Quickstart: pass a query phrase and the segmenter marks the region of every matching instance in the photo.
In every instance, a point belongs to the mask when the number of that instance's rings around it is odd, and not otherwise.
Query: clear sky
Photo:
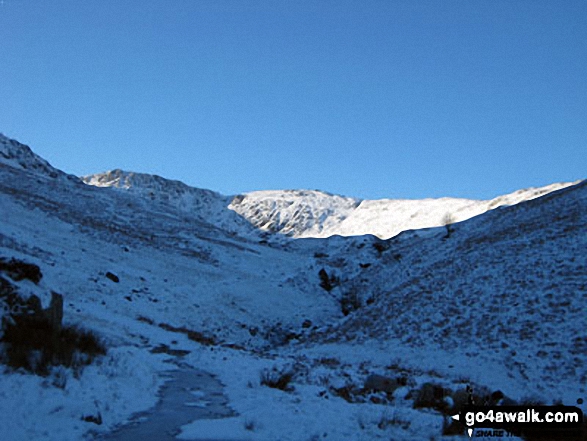
[[[445,196],[487,198],[526,187],[586,178],[587,164],[587,4],[586,0],[336,1],[316,0],[6,0],[0,1],[0,131],[28,145],[58,168],[79,176],[116,168],[151,173],[229,194],[266,189],[306,188],[365,198],[417,198]]]

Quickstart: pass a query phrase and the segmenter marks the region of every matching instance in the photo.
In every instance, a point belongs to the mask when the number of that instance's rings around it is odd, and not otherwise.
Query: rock
[[[452,394],[453,403],[452,410],[456,413],[460,412],[464,406],[469,405],[469,401],[470,393],[465,389],[460,389],[456,391]]]
[[[38,284],[42,277],[40,269],[37,265],[29,263],[13,258],[8,261],[0,257],[0,270],[6,273],[12,280],[16,281],[29,280],[36,284]]]
[[[118,276],[111,272],[107,272],[105,276],[109,279],[115,283],[119,283],[120,280]]]
[[[451,396],[451,392],[449,390],[445,390],[442,386],[431,383],[424,383],[417,392],[413,407],[416,408],[430,408],[438,410],[445,410],[448,406],[448,404],[444,397]]]
[[[102,417],[99,411],[97,414],[98,415],[85,415],[81,418],[83,421],[93,423],[97,425],[101,425],[103,421],[102,422]]]
[[[48,321],[52,324],[57,324],[60,328],[63,314],[63,298],[58,294],[52,293],[51,303],[48,308],[43,309],[41,301],[39,297],[35,295],[31,295],[25,299],[20,296],[17,287],[2,277],[0,277],[0,299],[6,306],[7,310],[13,319],[22,316],[26,316],[30,319],[38,321]]]
[[[312,326],[312,322],[308,319],[307,319],[302,323],[302,327],[303,329],[307,329],[311,327]]]
[[[395,390],[402,386],[397,379],[375,374],[371,374],[366,378],[364,385],[364,389],[367,391],[380,392],[384,392],[392,395]]]

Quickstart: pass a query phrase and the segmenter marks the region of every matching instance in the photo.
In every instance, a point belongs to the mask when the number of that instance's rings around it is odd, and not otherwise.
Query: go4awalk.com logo
[[[483,437],[500,436],[518,436],[522,434],[539,430],[542,434],[546,430],[558,439],[564,439],[575,432],[579,434],[583,420],[582,410],[577,407],[567,406],[483,406],[467,405],[457,414],[451,417],[465,425],[469,436]],[[556,436],[557,432],[561,437]]]

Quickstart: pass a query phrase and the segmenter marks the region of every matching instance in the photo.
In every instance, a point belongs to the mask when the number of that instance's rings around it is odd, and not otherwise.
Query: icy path
[[[209,373],[191,368],[182,367],[178,370],[168,371],[165,375],[171,379],[162,388],[160,392],[161,399],[153,409],[136,415],[132,422],[118,429],[111,433],[97,438],[97,440],[112,441],[174,441],[179,433],[182,426],[198,419],[214,419],[223,418],[236,415],[228,405],[228,401],[222,392],[223,386],[216,378]],[[206,441],[203,439],[197,438],[201,441]]]

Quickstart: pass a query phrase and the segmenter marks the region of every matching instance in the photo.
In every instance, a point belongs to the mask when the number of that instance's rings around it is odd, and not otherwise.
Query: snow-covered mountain
[[[238,213],[260,229],[284,234],[297,238],[307,237],[354,236],[372,234],[383,239],[387,239],[407,230],[441,226],[449,219],[452,223],[462,221],[503,205],[513,205],[571,185],[573,183],[559,183],[541,187],[522,190],[486,201],[450,198],[415,200],[395,200],[391,199],[373,200],[361,200],[332,195],[317,191],[258,191],[234,198],[229,207]]]
[[[364,201],[310,191],[258,192],[231,198],[154,176],[116,171],[79,180],[55,169],[25,146],[2,136],[0,140],[0,258],[15,258],[38,266],[44,277],[36,286],[29,280],[15,281],[0,268],[0,276],[25,293],[37,293],[46,306],[52,290],[64,296],[63,322],[93,330],[105,341],[108,353],[80,371],[56,366],[46,378],[4,369],[0,378],[0,407],[12,411],[0,413],[0,426],[9,440],[41,439],[56,440],[97,439],[130,419],[139,423],[153,414],[132,416],[153,406],[168,369],[202,369],[218,377],[225,386],[211,394],[226,397],[225,410],[181,427],[181,439],[333,440],[468,440],[467,435],[447,435],[446,416],[467,384],[480,393],[497,391],[516,401],[574,404],[586,398],[587,280],[587,183],[563,184],[515,193],[492,201],[437,200],[419,201]],[[189,407],[211,408],[212,396],[194,392]],[[448,211],[457,220],[478,216],[447,227],[440,226]],[[393,383],[377,390],[375,373]],[[441,399],[423,399],[429,390],[442,393]],[[353,236],[321,238],[333,234]]]
[[[299,238],[309,237],[324,238],[335,235],[352,236],[370,234],[386,239],[408,230],[441,226],[448,221],[459,222],[504,205],[513,205],[568,186],[573,183],[557,183],[543,187],[526,189],[485,201],[454,198],[447,198],[416,200],[363,200],[336,195],[314,190],[259,191],[230,197],[207,190],[190,187],[183,183],[151,175],[115,170],[83,177],[85,183],[96,186],[123,189],[156,200],[164,201],[199,219],[204,219],[226,229],[243,232],[246,228],[242,221],[226,212],[226,207],[238,214],[259,230]]]

